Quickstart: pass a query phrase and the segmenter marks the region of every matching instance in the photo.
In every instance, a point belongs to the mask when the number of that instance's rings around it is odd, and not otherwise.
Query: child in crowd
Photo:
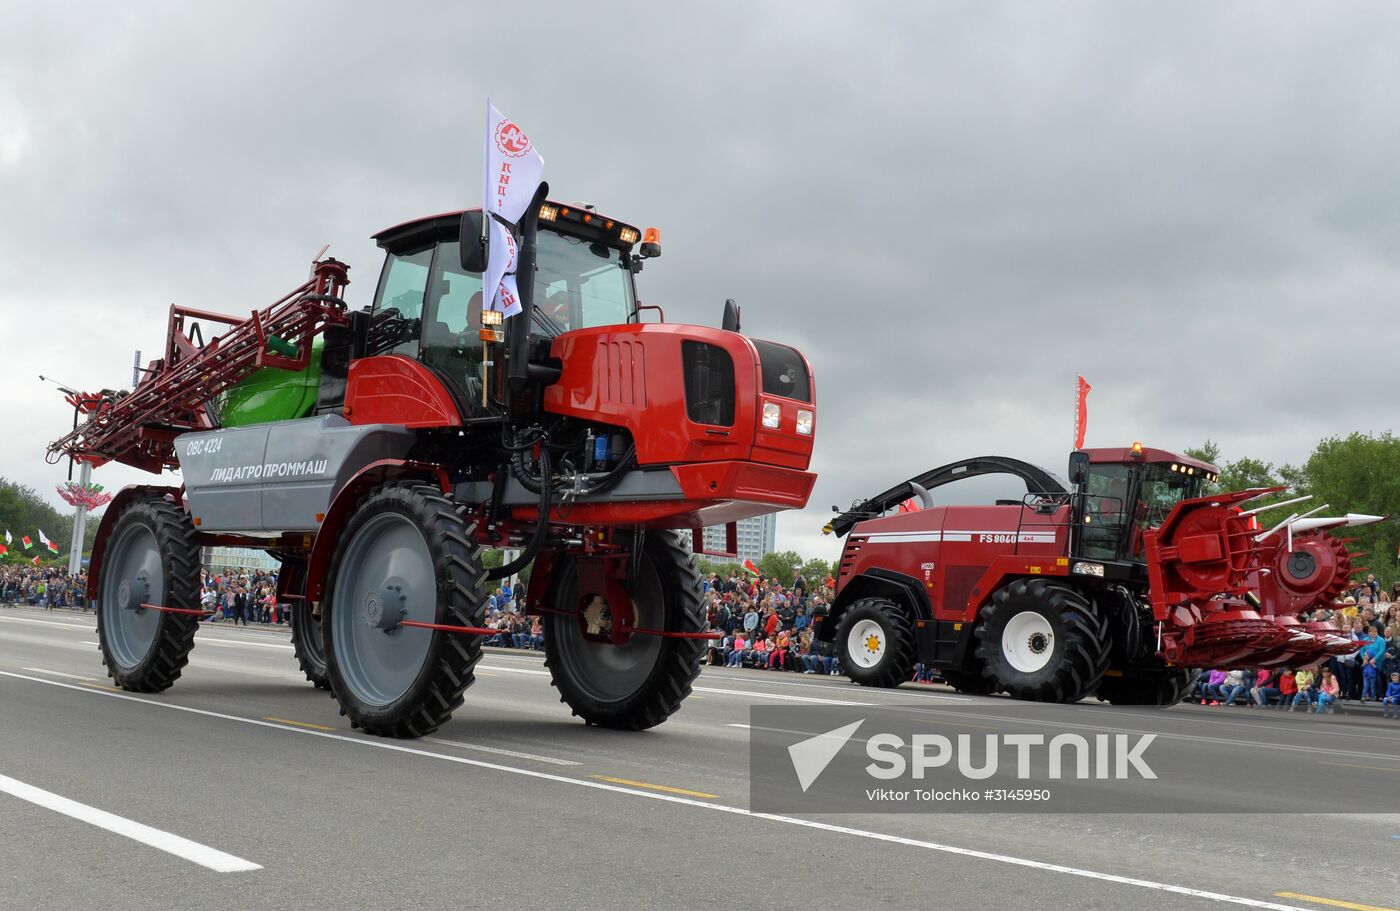
[[[1400,717],[1400,671],[1392,674],[1383,701],[1383,714],[1385,718]]]
[[[1321,680],[1318,687],[1315,713],[1330,713],[1336,711],[1332,706],[1335,702],[1340,691],[1340,686],[1330,669],[1324,668],[1321,673]]]
[[[1377,696],[1377,684],[1379,676],[1379,669],[1372,654],[1363,652],[1362,657],[1363,664],[1362,669],[1363,686],[1362,691],[1362,701],[1375,700]]]
[[[1290,711],[1295,710],[1299,704],[1311,707],[1313,703],[1315,673],[1311,668],[1299,669],[1295,674],[1295,682],[1297,689]]]

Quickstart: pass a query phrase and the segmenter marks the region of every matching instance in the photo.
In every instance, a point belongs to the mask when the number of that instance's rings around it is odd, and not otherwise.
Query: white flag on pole
[[[492,289],[488,309],[500,311],[509,317],[520,311],[515,272],[517,253],[513,230],[527,208],[542,180],[544,162],[528,137],[517,125],[502,115],[488,98],[485,146],[485,164],[483,210],[489,223],[490,237],[487,266],[483,275],[483,288]]]

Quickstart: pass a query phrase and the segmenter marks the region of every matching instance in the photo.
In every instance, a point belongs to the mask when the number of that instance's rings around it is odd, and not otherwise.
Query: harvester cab
[[[1352,570],[1344,549],[1323,530],[1380,517],[1308,518],[1322,507],[1261,529],[1257,514],[1298,500],[1259,507],[1251,502],[1281,489],[1210,492],[1219,472],[1210,463],[1135,443],[1127,448],[1078,450],[1069,458],[1069,484],[1037,466],[1006,457],[981,457],[938,467],[840,513],[827,527],[847,537],[840,564],[836,596],[817,634],[836,646],[848,676],[863,685],[892,686],[908,679],[915,661],[937,670],[954,687],[970,693],[1006,692],[1019,699],[1069,702],[1092,694],[1119,705],[1168,705],[1178,701],[1200,668],[1318,660],[1342,647],[1327,624],[1300,621],[1296,615],[1333,597]],[[1011,474],[1025,483],[1025,496],[985,506],[936,506],[931,489],[984,474]]]
[[[1208,484],[1218,478],[1215,467],[1201,461],[1134,443],[1130,448],[1118,449],[1078,450],[1070,456],[1070,479],[1076,495],[1070,500],[1071,556],[1094,560],[1138,564],[1145,564],[1146,531],[1160,527],[1177,503],[1202,496]]]
[[[545,201],[541,190],[521,224],[518,315],[483,308],[480,211],[457,212],[409,221],[375,236],[386,255],[370,306],[351,311],[344,299],[349,267],[318,257],[310,280],[247,319],[172,305],[166,357],[152,363],[131,393],[90,401],[87,422],[50,446],[50,456],[181,470],[183,487],[128,487],[108,507],[93,550],[90,594],[99,604],[99,638],[110,677],[127,690],[162,691],[180,675],[198,629],[200,548],[214,543],[264,549],[281,561],[277,599],[290,604],[295,652],[310,681],[330,690],[353,725],[381,735],[418,736],[434,731],[460,705],[484,640],[508,620],[485,616],[489,584],[530,567],[522,613],[540,617],[551,679],[575,714],[596,725],[639,730],[663,722],[689,694],[708,632],[694,552],[703,550],[701,529],[738,520],[805,504],[816,477],[808,471],[815,430],[815,387],[808,361],[793,347],[742,336],[732,305],[718,328],[643,320],[634,282],[644,260],[660,255],[659,235],[580,206]],[[503,566],[484,568],[484,547],[515,553]],[[228,326],[216,335],[198,323]]]

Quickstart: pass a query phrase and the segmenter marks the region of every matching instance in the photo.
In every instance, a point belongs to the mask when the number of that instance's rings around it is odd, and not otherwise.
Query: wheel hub
[[[117,606],[123,610],[138,611],[143,610],[141,606],[149,596],[150,587],[149,583],[143,571],[132,579],[125,579],[120,582],[117,593]]]
[[[1055,647],[1055,631],[1049,620],[1043,615],[1033,610],[1027,610],[1016,614],[1009,619],[1001,635],[1002,654],[1012,669],[1020,673],[1035,674],[1044,669],[1052,660]]]
[[[883,660],[886,650],[886,643],[884,631],[878,623],[870,619],[862,619],[851,628],[848,634],[846,646],[847,655],[853,663],[862,668],[873,668]]]
[[[605,598],[600,595],[592,595],[584,609],[583,616],[586,626],[587,635],[605,636],[610,633],[613,623],[611,612]]]
[[[407,615],[407,596],[401,582],[388,581],[376,589],[369,591],[365,598],[365,622],[369,627],[387,632],[396,629]]]

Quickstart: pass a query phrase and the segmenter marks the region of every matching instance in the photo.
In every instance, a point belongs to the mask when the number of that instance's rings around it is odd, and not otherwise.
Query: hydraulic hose
[[[542,545],[548,532],[550,511],[552,506],[552,463],[547,449],[542,447],[540,458],[541,477],[545,480],[540,486],[539,516],[533,534],[518,558],[493,569],[487,571],[487,580],[495,580],[506,578],[524,568],[534,559]]]

